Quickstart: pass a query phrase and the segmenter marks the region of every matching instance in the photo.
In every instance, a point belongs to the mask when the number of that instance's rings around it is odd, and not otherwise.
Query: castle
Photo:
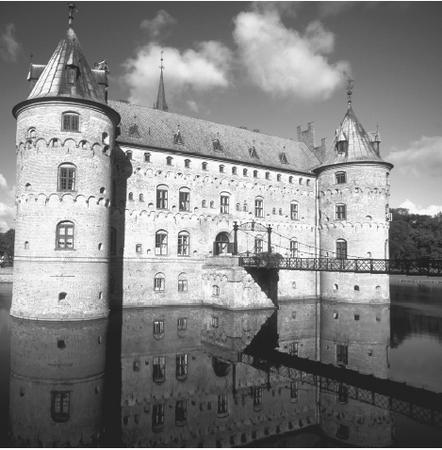
[[[12,315],[20,318],[54,320],[79,320],[105,317],[111,308],[127,307],[207,304],[233,309],[274,307],[275,301],[247,270],[239,266],[237,253],[271,251],[287,257],[364,258],[388,258],[389,200],[389,175],[392,165],[381,159],[379,134],[368,134],[354,114],[349,87],[347,109],[330,146],[316,146],[313,127],[310,123],[307,130],[297,129],[297,141],[197,119],[169,112],[166,100],[162,69],[156,104],[151,108],[108,99],[108,69],[105,62],[95,64],[91,69],[84,56],[70,19],[69,28],[46,65],[31,64],[28,78],[32,87],[30,94],[12,109],[17,121],[17,203]],[[389,303],[388,275],[353,273],[280,271],[277,286],[277,300],[318,299],[336,302]],[[241,224],[253,222],[272,227],[275,237],[270,244],[257,228],[238,235],[237,249],[232,253],[232,232],[235,222]]]

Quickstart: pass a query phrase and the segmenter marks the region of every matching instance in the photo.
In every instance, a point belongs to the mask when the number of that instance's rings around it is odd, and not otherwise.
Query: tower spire
[[[164,111],[168,111],[168,107],[166,102],[165,93],[163,74],[164,66],[163,51],[161,51],[160,66],[159,65],[160,71],[160,78],[159,83],[156,103],[154,105],[154,109],[156,109]]]
[[[348,77],[347,82],[347,108],[350,109],[352,104],[352,97],[354,85],[354,81],[352,78]]]
[[[70,27],[71,29],[74,18],[74,12],[77,12],[77,9],[75,3],[69,3],[68,6],[69,12],[68,21],[69,29]]]

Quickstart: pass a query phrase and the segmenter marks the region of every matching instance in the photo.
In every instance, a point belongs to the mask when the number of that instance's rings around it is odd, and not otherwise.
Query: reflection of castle
[[[19,446],[33,447],[46,446],[89,446],[99,443],[103,429],[103,396],[107,321],[103,320],[80,323],[50,323],[11,319],[10,419],[12,444]]]
[[[46,66],[32,64],[28,77],[33,89],[25,100],[15,106],[13,112],[17,120],[17,205],[12,316],[55,320],[88,319],[106,316],[112,300],[125,306],[212,304],[232,308],[272,306],[272,302],[252,277],[232,258],[225,256],[232,251],[231,233],[234,223],[264,222],[286,240],[272,240],[273,250],[288,257],[361,258],[388,258],[388,209],[390,164],[381,160],[379,133],[366,133],[353,110],[351,100],[352,88],[348,88],[348,107],[331,146],[316,146],[312,123],[305,132],[298,128],[296,141],[167,112],[162,71],[158,100],[154,109],[107,100],[108,68],[105,62],[89,67],[71,24]],[[388,276],[384,275],[280,271],[278,289],[279,300],[317,298],[381,303],[389,300]],[[259,254],[266,250],[265,235],[252,231],[238,240],[239,252],[250,250]]]

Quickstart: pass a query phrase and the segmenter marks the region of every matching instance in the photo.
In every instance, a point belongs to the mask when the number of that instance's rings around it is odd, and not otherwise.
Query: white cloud
[[[186,103],[189,109],[193,112],[197,113],[199,112],[199,108],[197,103],[193,100],[187,100]]]
[[[254,11],[250,12],[241,12],[235,19],[234,38],[238,48],[240,60],[252,82],[266,92],[281,96],[290,95],[294,97],[308,99],[328,99],[333,92],[343,84],[344,78],[343,74],[350,72],[349,62],[341,61],[333,64],[329,62],[325,56],[334,50],[334,35],[325,29],[321,23],[316,21],[309,24],[303,35],[296,30],[288,28],[281,22],[280,14],[276,11],[270,9],[263,12]]]
[[[6,189],[8,185],[7,182],[7,181],[4,176],[4,175],[0,173],[0,189]]]
[[[0,58],[7,62],[15,62],[20,51],[21,46],[16,39],[15,34],[15,26],[12,22],[4,26],[0,31]]]
[[[324,18],[338,15],[344,12],[353,7],[357,3],[352,1],[328,1],[324,2],[318,2],[318,11],[321,18]],[[364,6],[359,4],[358,6]]]
[[[169,33],[170,27],[176,24],[176,19],[172,16],[165,10],[162,9],[157,12],[156,16],[152,19],[145,19],[140,23],[140,28],[146,31],[151,39],[155,40],[164,39]]]
[[[442,212],[442,205],[430,205],[426,207],[422,207],[419,205],[417,205],[408,199],[407,199],[398,207],[408,209],[410,213],[414,214],[423,215],[427,215],[434,216]]]
[[[159,70],[155,70],[158,65],[161,50],[164,50],[165,66],[165,84],[167,101],[174,97],[182,97],[189,88],[195,91],[203,91],[218,87],[224,88],[229,85],[228,75],[232,57],[231,51],[218,41],[206,41],[197,43],[194,49],[187,49],[183,51],[172,47],[163,47],[156,43],[150,43],[138,49],[134,57],[127,59],[124,64],[125,72],[123,76],[123,82],[130,88],[129,101],[144,104],[152,104],[155,96],[159,78]]]
[[[418,140],[411,143],[407,149],[394,151],[387,156],[385,159],[395,164],[397,170],[403,173],[410,174],[417,177],[427,176],[434,177],[440,177],[442,169],[442,136],[437,136],[429,137],[423,136]]]
[[[15,215],[15,208],[14,204],[15,192],[15,185],[9,188],[6,180],[4,176],[0,172],[0,232],[6,231],[12,227]]]

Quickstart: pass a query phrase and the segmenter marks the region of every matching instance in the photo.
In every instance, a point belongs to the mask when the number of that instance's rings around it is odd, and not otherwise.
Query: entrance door
[[[214,255],[218,255],[227,254],[229,251],[229,237],[228,233],[224,232],[220,232],[216,237],[214,244]]]

